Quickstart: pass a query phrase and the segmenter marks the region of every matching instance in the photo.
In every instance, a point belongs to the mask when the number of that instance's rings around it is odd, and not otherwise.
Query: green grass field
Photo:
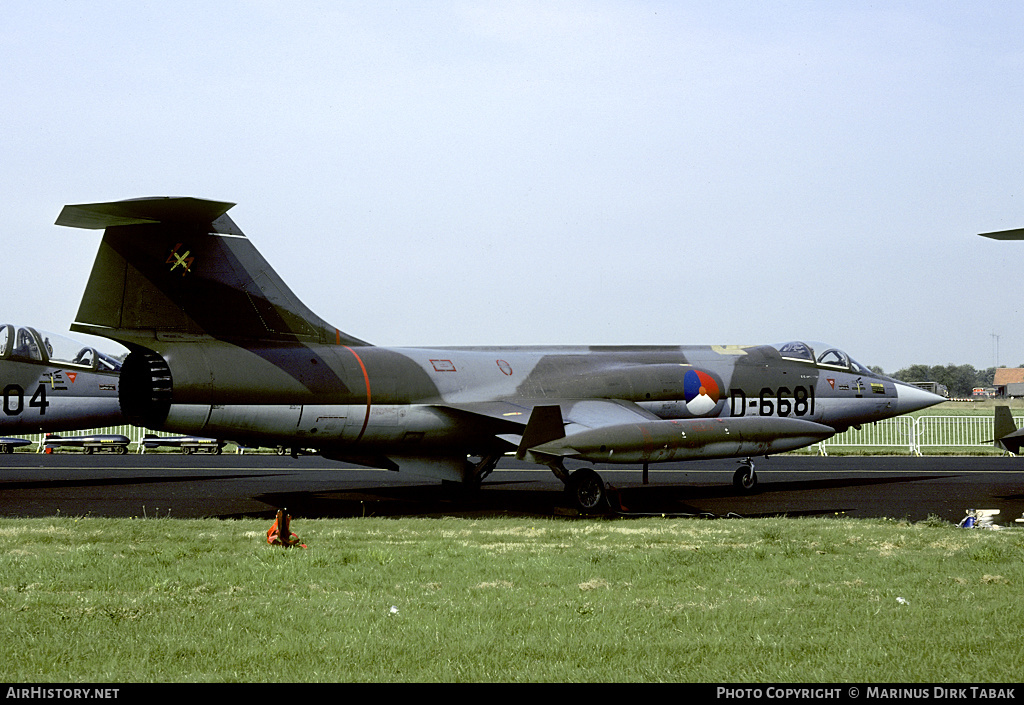
[[[987,398],[978,400],[964,401],[948,401],[912,414],[913,416],[926,415],[976,415],[992,417],[996,406],[1008,406],[1015,415],[1024,414],[1024,399],[1000,399]]]
[[[254,682],[349,681],[652,682],[1017,682],[1024,651],[1018,625],[1024,624],[1024,530],[969,531],[938,521],[919,523],[838,519],[659,520],[415,519],[297,520],[295,527],[308,549],[285,549],[266,545],[267,522],[210,520],[55,518],[0,520],[0,631],[10,655],[0,666],[0,680],[8,682]],[[939,404],[923,414],[992,416],[994,401]],[[831,448],[831,454],[866,452]]]
[[[1024,530],[965,530],[936,520],[917,524],[882,520],[816,519],[696,520],[371,519],[296,521],[292,527],[309,547],[285,549],[265,543],[266,521],[65,518],[0,520],[0,633],[9,653],[0,666],[0,680],[9,682],[400,681],[979,682],[1018,682],[1024,649],[1019,626],[1024,623]]]

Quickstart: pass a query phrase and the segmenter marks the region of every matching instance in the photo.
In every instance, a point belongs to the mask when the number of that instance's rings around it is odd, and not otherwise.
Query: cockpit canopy
[[[835,369],[847,370],[856,374],[868,374],[869,370],[858,363],[840,349],[821,343],[808,343],[797,341],[774,345],[783,358],[817,364],[819,366]]]
[[[67,337],[45,331],[38,331],[31,327],[8,324],[0,324],[0,359],[11,360],[31,361],[60,366],[71,366],[107,372],[119,372],[121,365],[121,361]]]

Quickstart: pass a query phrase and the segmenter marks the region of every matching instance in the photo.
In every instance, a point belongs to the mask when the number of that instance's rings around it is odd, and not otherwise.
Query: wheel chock
[[[303,549],[308,547],[304,544],[300,543],[299,537],[294,533],[292,533],[290,528],[291,516],[287,514],[286,509],[282,510],[278,510],[275,521],[271,528],[267,531],[267,543],[273,545],[280,545],[284,547],[301,546]]]

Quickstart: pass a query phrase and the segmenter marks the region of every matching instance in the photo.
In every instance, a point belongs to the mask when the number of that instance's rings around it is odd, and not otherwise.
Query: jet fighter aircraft
[[[1015,455],[1019,454],[1024,441],[1024,429],[1018,430],[1013,420],[1012,414],[1008,406],[997,406],[995,410],[994,423],[994,441],[995,446]],[[985,233],[981,233],[980,236],[1002,241],[1024,240],[1024,229],[1014,229]]]
[[[123,423],[117,396],[120,362],[112,357],[67,337],[26,326],[0,323],[0,385],[2,389],[3,412],[0,416],[0,434],[28,434],[93,428]],[[14,439],[5,439],[4,449],[12,449]]]
[[[943,398],[872,372],[835,347],[800,342],[752,346],[525,347],[394,348],[374,346],[330,325],[304,306],[226,213],[235,204],[184,197],[158,197],[63,207],[57,225],[106,230],[72,330],[110,337],[132,350],[123,364],[119,399],[130,422],[157,430],[233,439],[253,445],[316,448],[327,458],[477,485],[507,453],[549,467],[584,511],[601,507],[606,493],[600,475],[578,462],[645,464],[672,460],[733,457],[744,459],[733,481],[744,490],[757,483],[750,458],[805,447],[850,427],[937,404]]]
[[[996,406],[994,416],[994,437],[993,442],[994,446],[1014,455],[1019,455],[1021,447],[1024,446],[1024,429],[1017,429],[1009,406]]]

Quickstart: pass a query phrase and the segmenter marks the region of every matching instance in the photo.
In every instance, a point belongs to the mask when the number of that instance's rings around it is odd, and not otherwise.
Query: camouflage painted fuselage
[[[701,346],[608,348],[475,348],[425,349],[332,345],[248,348],[214,340],[163,346],[162,354],[176,378],[202,380],[186,386],[176,384],[166,419],[151,419],[163,429],[266,443],[269,434],[275,443],[315,447],[338,456],[433,454],[457,446],[467,455],[483,455],[508,446],[499,436],[521,432],[535,406],[542,403],[561,404],[569,435],[577,427],[593,428],[636,419],[693,420],[726,417],[786,418],[812,421],[839,429],[897,415],[901,404],[896,382],[881,376],[783,358],[774,346],[738,347]]]

